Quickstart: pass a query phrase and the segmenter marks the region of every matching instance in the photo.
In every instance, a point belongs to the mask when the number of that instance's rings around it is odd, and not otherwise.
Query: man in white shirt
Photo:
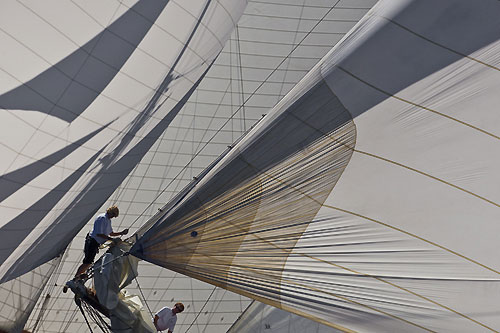
[[[99,249],[99,245],[103,244],[107,240],[113,240],[112,236],[126,235],[128,232],[128,228],[120,232],[113,232],[111,224],[111,219],[119,216],[119,210],[117,206],[112,206],[107,209],[105,214],[102,214],[97,217],[94,222],[93,229],[86,237],[84,249],[85,256],[82,263],[75,274],[75,278],[81,277],[92,264]]]
[[[154,324],[157,330],[160,331],[168,330],[168,333],[173,333],[174,328],[177,320],[176,314],[181,313],[184,309],[184,305],[181,303],[176,303],[174,307],[172,308],[167,307],[163,307],[160,311],[155,314],[154,319]]]

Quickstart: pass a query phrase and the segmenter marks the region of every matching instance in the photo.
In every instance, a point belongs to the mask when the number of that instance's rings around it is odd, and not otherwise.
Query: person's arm
[[[122,230],[124,231],[118,232],[112,232],[111,231],[110,236],[118,236],[125,235],[127,234],[129,230],[127,229]]]
[[[95,236],[101,237],[105,239],[110,240],[111,240],[112,242],[113,238],[107,235],[100,233]]]
[[[154,325],[157,330],[158,330],[157,323],[158,319],[159,319],[158,315],[155,315],[154,320]]]

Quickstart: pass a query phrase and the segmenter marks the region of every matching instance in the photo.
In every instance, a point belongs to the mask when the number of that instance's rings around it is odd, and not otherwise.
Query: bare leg
[[[87,270],[91,265],[92,264],[81,264],[77,271],[75,275],[75,278],[80,276],[82,274],[86,272]]]

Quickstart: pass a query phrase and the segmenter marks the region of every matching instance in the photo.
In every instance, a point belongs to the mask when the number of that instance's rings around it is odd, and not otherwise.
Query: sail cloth
[[[380,1],[372,10],[269,114],[249,135],[240,142],[176,205],[167,211],[130,251],[138,257],[344,331],[500,331],[500,318],[495,310],[500,306],[500,265],[496,257],[500,238],[500,192],[498,188],[500,159],[500,121],[498,113],[500,80],[500,2],[491,0],[471,1]]]
[[[124,288],[130,284],[138,275],[137,268],[139,259],[129,256],[123,256],[123,253],[130,249],[130,245],[124,242],[112,245],[109,250],[95,263],[93,281],[97,298],[100,304],[109,311],[112,332],[135,333],[152,333],[157,331],[155,328],[151,317],[142,303],[138,296],[128,295]]]
[[[54,272],[59,266],[62,259],[62,255],[54,259],[19,277],[1,285],[0,286],[0,332],[22,332],[36,304],[49,280]],[[50,300],[50,293],[49,292],[44,299],[44,305]],[[32,328],[30,331],[34,331]]]
[[[2,136],[0,171],[0,211],[3,218],[0,224],[0,282],[5,282],[29,271],[59,254],[102,205],[165,130],[192,93],[222,48],[246,5],[246,1],[212,0],[182,2],[163,0],[141,0],[108,3],[79,1],[51,6],[36,2],[7,1],[1,5],[2,78],[0,85],[0,132]]]
[[[259,302],[254,301],[242,314],[240,317],[226,333],[237,333],[241,332],[250,333],[259,333],[263,332],[270,333],[301,333],[305,332],[312,333],[332,333],[341,331],[333,329],[333,328],[294,314]]]

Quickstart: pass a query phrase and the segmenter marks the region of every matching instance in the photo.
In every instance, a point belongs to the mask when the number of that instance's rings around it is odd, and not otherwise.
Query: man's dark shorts
[[[99,243],[92,237],[88,234],[87,234],[85,242],[84,249],[85,256],[83,260],[84,265],[85,264],[92,264],[98,251],[99,247]]]

